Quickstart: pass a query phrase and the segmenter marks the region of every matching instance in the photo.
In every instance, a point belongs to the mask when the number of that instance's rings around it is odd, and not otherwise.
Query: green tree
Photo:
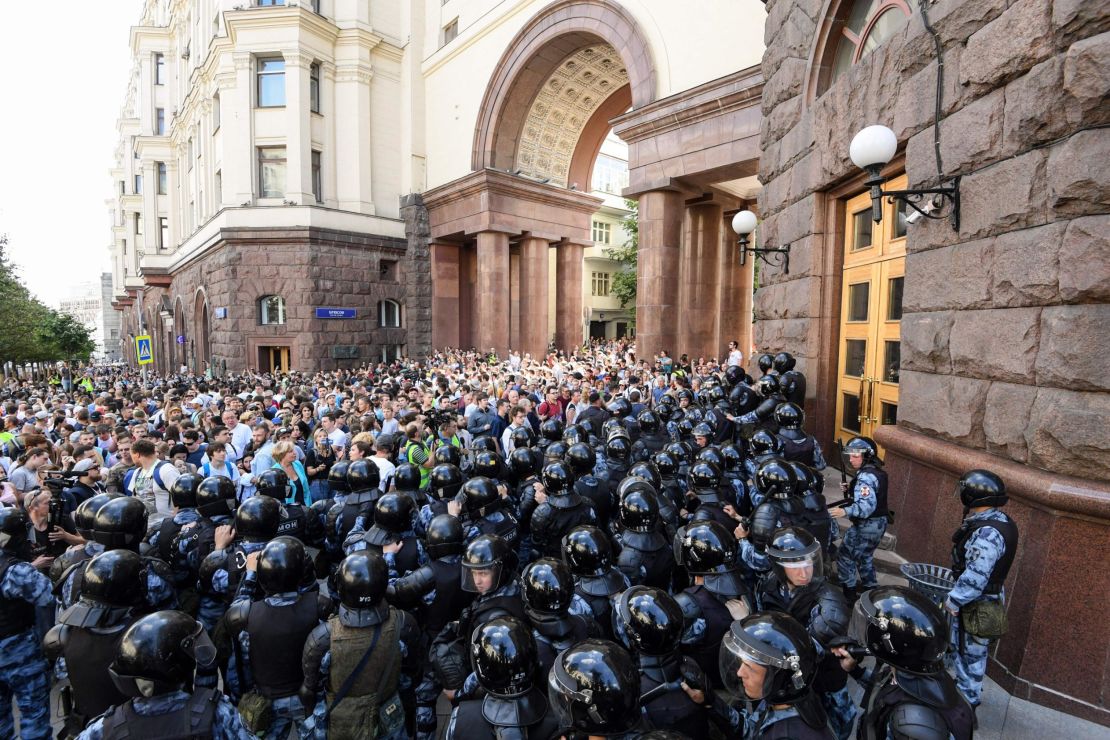
[[[608,248],[604,251],[608,258],[622,264],[620,268],[613,277],[610,287],[610,293],[619,300],[622,309],[635,304],[637,289],[638,223],[638,201],[626,199],[625,203],[629,213],[621,222],[622,227],[629,236],[622,246]]]
[[[71,315],[48,308],[42,328],[42,336],[46,345],[55,351],[55,356],[47,359],[79,359],[87,362],[95,348],[95,343],[88,328]]]

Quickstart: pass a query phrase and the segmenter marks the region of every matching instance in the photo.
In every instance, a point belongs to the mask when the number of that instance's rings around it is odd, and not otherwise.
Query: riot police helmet
[[[74,522],[76,530],[81,537],[88,541],[92,540],[92,532],[97,511],[110,500],[121,497],[121,494],[103,493],[94,496],[79,504],[74,512]]]
[[[778,352],[773,359],[773,367],[775,371],[781,374],[791,371],[796,365],[796,360],[793,355],[788,352]]]
[[[584,443],[589,441],[589,430],[581,425],[573,424],[566,427],[563,433],[561,441],[568,445],[572,446],[577,443]]]
[[[609,640],[587,639],[576,644],[559,654],[548,676],[548,699],[562,726],[589,735],[619,735],[631,731],[640,720],[640,680],[636,660],[623,648]]]
[[[631,480],[632,484],[622,492],[618,510],[618,517],[622,528],[634,532],[649,533],[657,531],[660,518],[660,507],[657,495],[646,481],[634,479],[624,479],[627,481]]]
[[[749,441],[749,448],[753,457],[761,457],[767,455],[778,455],[782,453],[784,447],[782,439],[765,429],[759,429],[753,433]]]
[[[636,585],[627,589],[617,598],[612,614],[614,633],[620,636],[627,646],[638,654],[650,656],[663,656],[674,652],[678,649],[684,628],[683,612],[673,597],[664,590],[644,585]]]
[[[514,428],[510,432],[510,440],[512,441],[514,448],[529,448],[535,444],[535,436],[530,426],[526,425]]]
[[[259,585],[267,596],[285,593],[296,593],[304,578],[307,557],[304,546],[296,537],[282,536],[269,541],[261,552],[257,565],[257,577]]]
[[[622,396],[616,398],[607,405],[607,410],[619,419],[630,416],[632,407],[628,399]]]
[[[200,475],[192,473],[184,473],[173,483],[170,489],[171,504],[178,509],[195,509],[197,505],[197,492],[203,479]]]
[[[91,532],[93,540],[105,546],[107,550],[120,549],[138,550],[140,543],[147,531],[148,515],[146,507],[139,499],[129,496],[122,496],[108,501],[97,511]]]
[[[350,491],[350,488],[346,478],[347,472],[349,465],[349,461],[338,461],[333,463],[328,472],[327,479],[329,487],[333,492],[346,493]]]
[[[544,464],[555,461],[563,460],[568,448],[567,444],[561,441],[549,443],[543,450],[543,458]]]
[[[717,467],[721,471],[725,470],[725,460],[720,448],[711,444],[700,449],[697,453],[695,459],[698,462],[705,462],[710,463]]]
[[[773,457],[762,462],[757,469],[754,482],[759,491],[767,496],[778,499],[783,499],[795,496],[797,491],[797,479],[794,470],[788,462],[781,458]]]
[[[494,481],[484,476],[477,476],[469,479],[462,487],[462,492],[465,498],[465,510],[471,518],[479,518],[487,513],[496,509],[501,500],[500,494]]]
[[[774,572],[782,584],[790,588],[803,588],[819,580],[823,574],[823,567],[821,543],[805,528],[791,526],[776,530],[765,547],[765,552]]]
[[[252,496],[241,503],[236,511],[235,518],[235,530],[236,536],[246,542],[267,542],[275,537],[281,520],[281,505],[276,499],[265,496]]]
[[[1001,478],[993,472],[983,469],[976,469],[964,474],[957,483],[956,491],[963,506],[970,508],[983,507],[999,507],[1005,505],[1008,501],[1005,485]]]
[[[741,471],[744,460],[744,454],[740,447],[734,443],[730,443],[721,447],[720,451],[723,461],[723,469],[727,471]]]
[[[530,447],[518,446],[508,456],[508,469],[509,477],[515,482],[520,482],[535,474],[539,454]]]
[[[500,455],[494,452],[482,451],[475,455],[473,463],[473,475],[480,477],[484,477],[495,480],[502,478],[502,464]]]
[[[728,398],[729,407],[734,414],[742,415],[754,410],[759,405],[760,401],[759,396],[752,387],[744,384],[740,384],[735,386],[730,390]]]
[[[801,430],[804,424],[805,416],[803,409],[796,404],[791,402],[785,402],[777,405],[773,413],[773,417],[780,429]]]
[[[738,365],[729,365],[724,372],[724,379],[727,385],[734,387],[743,383],[745,376],[744,370]]]
[[[555,461],[544,466],[541,476],[545,491],[550,495],[557,495],[571,493],[574,487],[575,477],[570,465],[563,461]]]
[[[441,514],[434,517],[427,527],[425,538],[425,549],[430,559],[435,560],[452,555],[462,555],[465,539],[461,521],[456,517],[445,514]]]
[[[739,571],[738,556],[739,545],[733,532],[717,521],[703,519],[694,521],[678,530],[674,538],[675,564],[685,567],[690,575],[701,576],[707,589],[717,594],[728,597],[738,597],[746,593]]]
[[[471,665],[479,684],[492,696],[510,698],[524,695],[533,688],[533,677],[537,660],[537,650],[534,636],[529,626],[513,616],[502,616],[489,620],[475,629],[470,641],[470,653]]]
[[[200,622],[182,611],[166,610],[144,616],[127,628],[120,639],[115,658],[109,668],[109,674],[117,689],[126,696],[137,698],[148,698],[191,687],[197,665],[210,666],[215,660],[216,650]]]
[[[540,433],[543,438],[551,442],[559,441],[562,439],[564,431],[564,424],[559,418],[549,418],[540,423]]]
[[[688,474],[688,483],[691,490],[699,490],[716,489],[720,484],[722,474],[720,468],[709,462],[697,462],[690,470]]]
[[[856,455],[862,455],[862,465],[875,464],[880,464],[877,445],[870,437],[862,436],[857,436],[850,439],[843,447],[842,453],[844,458],[844,470],[853,470],[850,460],[851,456]]]
[[[799,495],[804,495],[808,492],[815,493],[820,493],[823,487],[823,480],[818,472],[806,464],[792,460],[787,462],[793,470],[797,481],[797,486],[796,490]]]
[[[125,608],[141,606],[144,602],[146,590],[146,575],[143,560],[139,554],[130,550],[117,549],[103,552],[92,558],[86,566],[82,578],[80,598],[98,605],[113,608]]]
[[[277,500],[283,502],[290,496],[291,487],[288,475],[282,469],[269,469],[258,475],[256,479],[256,491],[258,495],[268,496]]]
[[[491,593],[510,581],[516,565],[516,557],[508,543],[498,535],[482,534],[466,545],[461,561],[462,569],[462,587],[465,591],[482,594]]]
[[[394,487],[397,491],[408,492],[418,491],[421,486],[421,471],[417,466],[406,462],[399,465],[395,468],[392,479]]]
[[[199,485],[196,495],[198,513],[205,517],[214,517],[230,515],[235,511],[237,500],[235,483],[226,477],[218,476],[211,476],[204,479]]]
[[[632,465],[629,469],[628,476],[638,477],[647,480],[657,491],[662,485],[662,478],[660,472],[653,461],[640,461]]]
[[[694,426],[692,430],[692,436],[696,438],[702,438],[708,440],[713,439],[714,435],[712,427],[707,422],[701,421]]]
[[[576,477],[581,477],[592,473],[596,465],[596,453],[590,445],[584,442],[577,442],[569,446],[564,457],[565,461],[569,464],[572,471]]]
[[[473,439],[470,444],[470,449],[473,454],[483,451],[498,453],[498,446],[496,440],[490,436],[486,436]]]
[[[461,471],[456,465],[449,463],[442,463],[435,466],[430,472],[430,486],[437,499],[442,501],[453,499],[460,491],[464,483]]]
[[[415,505],[411,496],[404,493],[391,492],[381,495],[374,504],[374,526],[391,535],[395,538],[413,529],[413,523],[415,515]]]
[[[606,443],[605,451],[607,458],[623,462],[630,459],[632,450],[632,445],[628,437],[618,436],[610,436]]]
[[[672,455],[678,464],[688,463],[691,459],[690,451],[682,442],[671,442],[663,450]]]
[[[436,448],[433,454],[433,460],[435,465],[449,464],[457,467],[461,465],[461,453],[458,447],[453,444],[445,444]]]
[[[602,427],[602,437],[607,440],[615,434],[619,434],[628,437],[628,432],[620,418],[616,417],[611,417],[605,421]]]
[[[383,556],[375,550],[368,549],[352,553],[342,560],[336,573],[336,584],[340,604],[352,610],[372,609],[380,605],[388,587],[388,566]]]
[[[926,596],[905,586],[883,586],[864,592],[855,603],[848,631],[848,636],[865,647],[879,660],[911,674],[930,675],[944,670],[944,658],[949,645],[949,633],[948,622],[938,606]]]
[[[773,356],[767,353],[762,353],[757,359],[757,366],[761,373],[764,376],[772,370],[773,366]]]
[[[576,577],[605,575],[613,565],[613,552],[612,545],[607,535],[598,527],[591,525],[579,525],[573,529],[564,537],[562,551],[563,557],[571,571]]]
[[[654,434],[659,430],[660,422],[658,415],[653,411],[649,409],[645,409],[637,416],[637,420],[643,433],[650,434]]]
[[[675,477],[679,472],[679,460],[672,452],[665,450],[655,454],[652,459],[661,476],[669,478]]]
[[[380,486],[380,470],[375,463],[367,459],[359,459],[349,463],[347,468],[346,477],[350,492],[357,493],[372,490]]]
[[[525,611],[530,619],[538,622],[549,621],[566,615],[570,607],[575,592],[573,575],[566,564],[553,558],[541,558],[528,565],[524,570],[521,577],[521,592]]]
[[[778,376],[774,375],[764,375],[755,383],[755,389],[760,396],[766,399],[778,394],[781,390]]]
[[[817,655],[813,641],[803,626],[790,615],[780,612],[759,612],[732,623],[721,644],[719,655],[720,674],[727,690],[737,698],[755,701],[766,700],[768,704],[792,704],[807,698],[817,671]],[[744,681],[739,674],[743,663],[758,665],[766,669],[761,683]]]

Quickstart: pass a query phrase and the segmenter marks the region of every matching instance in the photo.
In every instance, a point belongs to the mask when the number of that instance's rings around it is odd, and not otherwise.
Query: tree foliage
[[[77,359],[87,361],[96,347],[88,328],[69,315],[57,311],[47,306],[33,296],[22,282],[8,254],[8,237],[0,234],[0,362],[22,363]]]
[[[610,294],[618,299],[622,309],[635,304],[637,289],[638,223],[638,201],[625,199],[629,213],[621,222],[622,227],[629,237],[622,246],[607,248],[605,252],[608,258],[622,264],[620,268],[613,277],[610,287]]]

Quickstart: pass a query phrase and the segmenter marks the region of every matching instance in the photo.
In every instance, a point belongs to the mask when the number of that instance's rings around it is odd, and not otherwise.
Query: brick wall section
[[[944,175],[962,175],[963,219],[958,233],[945,220],[910,226],[907,250],[899,424],[925,434],[1055,472],[1096,479],[1110,477],[1110,379],[1106,361],[1110,332],[1110,132],[1096,127],[1110,125],[1110,16],[1101,4],[1082,0],[938,0],[928,11],[943,43],[945,71],[941,131]],[[824,3],[820,0],[769,0],[765,39],[761,177],[765,187],[760,202],[763,241],[775,245],[792,243],[790,276],[762,266],[756,301],[756,345],[763,350],[793,350],[811,373],[823,339],[817,327],[834,326],[834,317],[820,315],[822,281],[839,281],[838,235],[825,233],[825,190],[858,174],[847,155],[853,133],[872,122],[891,126],[903,146],[910,187],[936,184],[932,124],[936,71],[934,48],[918,13],[895,35],[813,101],[804,92]]]
[[[379,361],[382,344],[428,343],[430,331],[430,296],[427,289],[427,248],[411,250],[404,239],[303,227],[299,229],[251,229],[223,231],[220,240],[201,257],[175,273],[169,288],[147,288],[143,306],[157,307],[163,293],[182,300],[187,335],[192,338],[196,289],[204,288],[210,311],[226,306],[227,319],[210,318],[211,357],[218,367],[225,361],[230,372],[258,366],[257,345],[288,345],[291,349],[291,366],[298,370],[332,369]],[[282,295],[286,304],[286,324],[278,326],[260,325],[258,299],[269,294]],[[377,303],[386,298],[403,304],[403,328],[378,328]],[[354,320],[323,320],[315,318],[316,307],[356,308]],[[333,359],[330,348],[337,345],[357,345],[358,359]],[[398,262],[395,279],[382,280],[380,270],[382,259]]]

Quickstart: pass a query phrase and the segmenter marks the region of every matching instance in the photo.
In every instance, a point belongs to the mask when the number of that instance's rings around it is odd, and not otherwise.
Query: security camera
[[[913,225],[917,223],[924,217],[922,213],[918,211],[913,211],[905,217],[905,221],[907,225]]]
[[[905,219],[906,225],[913,225],[921,221],[924,217],[940,207],[937,196],[934,196],[927,200],[919,206],[920,210],[912,209],[910,213],[906,215]]]

